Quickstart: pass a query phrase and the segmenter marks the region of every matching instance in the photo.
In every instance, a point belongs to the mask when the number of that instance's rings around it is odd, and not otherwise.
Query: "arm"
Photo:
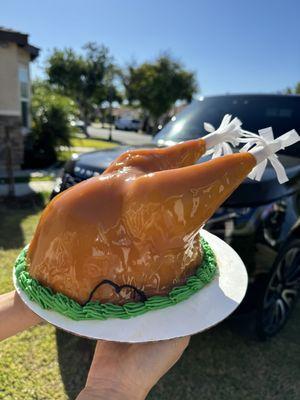
[[[15,291],[0,295],[0,340],[5,339],[41,322],[43,320],[30,310],[23,302]]]
[[[110,342],[98,342],[96,348],[92,364],[89,373],[86,386],[76,399],[78,400],[102,400],[106,399],[115,400],[141,400],[145,398],[150,390],[167,371],[178,361],[189,342],[189,337],[181,338],[157,342],[151,342],[138,344],[134,344]]]

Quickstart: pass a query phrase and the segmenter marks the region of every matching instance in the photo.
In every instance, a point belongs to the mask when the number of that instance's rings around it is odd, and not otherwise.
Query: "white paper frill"
[[[110,319],[103,321],[94,320],[84,321],[74,321],[54,311],[44,310],[36,303],[31,301],[18,285],[14,274],[14,285],[21,298],[28,307],[46,321],[66,331],[89,338],[113,341],[134,343],[163,340],[190,335],[209,329],[223,320],[234,311],[241,302],[245,294],[248,280],[246,269],[238,254],[226,243],[214,235],[202,229],[201,235],[208,241],[216,256],[219,272],[215,279],[209,284],[186,300],[161,310],[150,311],[142,315],[128,319]]]

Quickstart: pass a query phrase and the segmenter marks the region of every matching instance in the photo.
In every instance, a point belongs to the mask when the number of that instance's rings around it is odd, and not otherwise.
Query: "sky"
[[[160,54],[167,51],[182,62],[186,68],[196,72],[202,95],[233,93],[264,93],[277,92],[293,86],[300,80],[300,31],[299,26],[300,0],[125,0],[25,0],[1,0],[0,25],[30,34],[30,43],[42,48],[41,55],[32,67],[33,77],[42,76],[44,61],[54,47],[60,48],[71,47],[79,51],[86,42],[93,41],[104,44],[109,47],[116,61],[122,66],[134,60],[139,63],[153,60]]]

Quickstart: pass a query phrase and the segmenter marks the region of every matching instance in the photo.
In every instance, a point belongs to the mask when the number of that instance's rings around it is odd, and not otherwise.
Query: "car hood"
[[[95,151],[87,153],[81,154],[78,158],[76,162],[76,166],[83,168],[88,168],[94,171],[98,171],[99,169],[103,171],[109,166],[111,162],[124,152],[133,148],[133,146],[117,146],[117,147],[106,149],[99,151]]]
[[[243,207],[256,206],[272,202],[284,197],[292,194],[300,190],[300,163],[298,158],[283,155],[279,155],[279,159],[285,167],[288,176],[290,180],[287,183],[280,185],[277,180],[276,175],[272,167],[268,166],[260,182],[254,181],[247,178],[231,196],[225,203],[225,206],[232,207]],[[102,173],[110,164],[113,160],[126,151],[132,149],[145,148],[145,146],[118,146],[113,148],[86,153],[79,156],[75,163],[74,171],[75,175],[83,179],[90,177],[95,172]],[[204,156],[198,161],[201,162],[207,161],[210,158]],[[154,148],[158,145],[150,144],[146,148]]]

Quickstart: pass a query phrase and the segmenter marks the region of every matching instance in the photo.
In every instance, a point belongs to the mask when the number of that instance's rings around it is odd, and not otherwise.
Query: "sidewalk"
[[[14,171],[14,179],[23,178],[25,181],[27,177],[29,182],[15,182],[15,195],[18,197],[30,194],[42,192],[51,192],[55,184],[55,180],[59,173],[60,169],[58,168],[48,168],[35,170],[37,169],[20,170]],[[7,183],[0,183],[0,197],[8,195],[8,187]],[[6,171],[0,170],[0,182],[7,177]],[[44,178],[48,180],[34,180],[34,178]]]
[[[65,151],[77,153],[82,153],[89,152],[97,150],[98,149],[94,147],[80,146],[74,146],[70,147],[66,146],[59,146],[59,150],[61,151]]]
[[[15,194],[18,198],[19,197],[30,194],[42,192],[50,192],[52,191],[55,184],[55,183],[54,179],[53,181],[33,181],[26,183],[16,183],[15,186]],[[6,184],[0,184],[0,197],[2,196],[6,196],[8,193],[8,185]]]
[[[30,178],[34,178],[49,177],[49,176],[53,177],[54,180],[56,176],[57,176],[60,169],[58,168],[49,168],[45,169],[28,169],[24,170],[18,169],[20,170],[14,170],[14,178],[26,178],[26,177]],[[0,172],[0,179],[3,178],[7,178],[7,175],[6,170],[1,169]]]

